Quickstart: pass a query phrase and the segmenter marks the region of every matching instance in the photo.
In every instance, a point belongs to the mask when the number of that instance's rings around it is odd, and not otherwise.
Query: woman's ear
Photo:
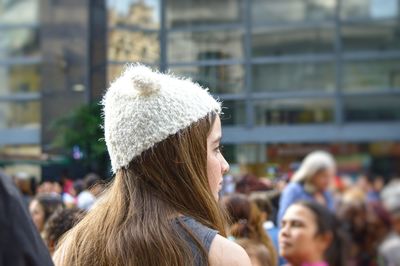
[[[321,234],[317,236],[317,241],[319,242],[319,246],[320,246],[322,251],[326,251],[332,242],[333,238],[333,234],[330,232],[326,232],[328,233]]]

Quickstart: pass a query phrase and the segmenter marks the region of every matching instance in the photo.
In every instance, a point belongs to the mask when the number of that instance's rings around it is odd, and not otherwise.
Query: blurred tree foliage
[[[66,151],[71,158],[75,160],[73,152],[78,146],[82,156],[80,159],[85,166],[91,171],[99,172],[99,174],[105,174],[108,168],[107,151],[102,126],[103,122],[102,113],[102,106],[97,102],[93,102],[76,109],[57,120],[51,126],[56,134],[53,143],[52,143],[55,148],[60,148]]]

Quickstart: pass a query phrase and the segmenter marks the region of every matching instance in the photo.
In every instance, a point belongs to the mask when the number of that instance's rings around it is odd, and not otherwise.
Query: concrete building
[[[0,96],[0,116],[8,118],[1,119],[0,138],[1,150],[24,146],[37,147],[40,153],[46,152],[51,135],[47,128],[48,123],[68,110],[100,96],[107,85],[121,70],[127,62],[141,62],[163,71],[170,70],[177,74],[187,76],[207,87],[218,97],[222,99],[226,108],[223,120],[225,152],[234,170],[243,165],[259,175],[265,175],[278,166],[285,171],[289,169],[291,162],[300,160],[308,151],[325,148],[335,154],[341,170],[347,172],[369,171],[388,176],[400,174],[400,0],[287,0],[283,1],[263,0],[129,0],[81,1],[21,0],[4,2],[0,6],[0,34],[5,34],[7,41],[0,40],[0,80],[4,80]],[[21,16],[12,15],[17,5],[26,5],[22,10],[32,14]]]

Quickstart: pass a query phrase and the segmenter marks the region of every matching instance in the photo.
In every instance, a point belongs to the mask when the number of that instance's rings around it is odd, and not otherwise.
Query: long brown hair
[[[269,258],[268,265],[277,265],[278,258],[277,257],[277,253],[273,245],[272,241],[266,233],[263,228],[262,214],[255,203],[250,201],[246,195],[240,194],[233,194],[223,199],[227,211],[230,217],[230,233],[233,237],[238,238],[246,238],[251,239],[263,244],[268,250],[270,254]]]
[[[217,115],[213,113],[162,141],[132,160],[128,167],[118,171],[112,184],[94,207],[80,223],[68,233],[55,256],[57,265],[177,265],[194,265],[193,256],[190,252],[188,245],[176,232],[173,227],[173,223],[179,221],[178,217],[182,215],[189,216],[206,226],[219,231],[220,235],[225,235],[225,218],[210,190],[207,175],[207,139]],[[197,239],[188,231],[203,254],[208,262],[206,253]]]

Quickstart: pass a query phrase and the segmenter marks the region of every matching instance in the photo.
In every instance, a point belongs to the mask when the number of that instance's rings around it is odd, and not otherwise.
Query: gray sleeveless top
[[[200,266],[205,265],[208,259],[203,257],[201,251],[197,245],[195,241],[185,230],[179,223],[183,223],[200,242],[208,255],[210,248],[211,244],[218,232],[203,225],[190,217],[184,216],[182,217],[176,218],[175,223],[176,227],[175,228],[178,234],[188,243],[190,251],[193,253],[193,257],[195,262],[195,265]]]

